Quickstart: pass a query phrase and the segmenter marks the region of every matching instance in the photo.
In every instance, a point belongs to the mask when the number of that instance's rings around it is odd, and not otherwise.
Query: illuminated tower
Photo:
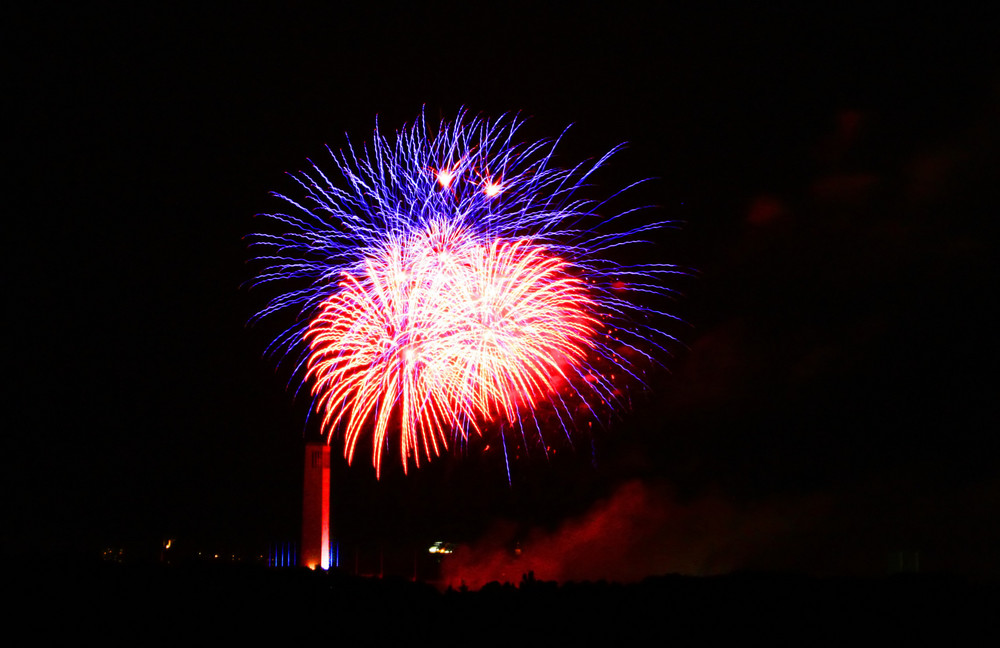
[[[330,498],[330,447],[326,443],[312,442],[305,445],[303,497],[302,534],[300,557],[300,565],[315,569],[319,567],[325,570],[329,569],[330,560],[329,502]]]

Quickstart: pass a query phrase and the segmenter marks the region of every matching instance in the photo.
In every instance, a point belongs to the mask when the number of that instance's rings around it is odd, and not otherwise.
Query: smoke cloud
[[[741,569],[755,569],[764,562],[774,563],[773,547],[794,536],[801,536],[801,521],[822,518],[823,504],[803,498],[782,503],[741,507],[714,495],[687,502],[677,501],[670,489],[632,480],[618,488],[609,498],[598,502],[583,516],[565,521],[555,530],[532,529],[524,534],[511,522],[498,523],[474,545],[460,547],[442,566],[442,584],[477,589],[492,581],[517,583],[531,572],[536,580],[566,582],[607,580],[621,583],[636,582],[648,576],[672,573],[691,575],[718,575]]]

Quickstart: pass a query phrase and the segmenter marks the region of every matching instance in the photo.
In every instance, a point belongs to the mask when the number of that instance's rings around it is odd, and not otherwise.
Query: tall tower
[[[330,566],[330,545],[329,514],[330,492],[330,447],[327,443],[309,442],[305,446],[305,459],[303,491],[302,535],[300,557],[300,565],[314,569],[318,567],[327,570]]]

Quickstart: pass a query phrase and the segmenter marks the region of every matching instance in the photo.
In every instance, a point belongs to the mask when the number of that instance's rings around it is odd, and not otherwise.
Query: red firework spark
[[[399,429],[399,453],[405,470],[411,457],[418,467],[423,453],[429,459],[448,447],[449,433],[481,432],[484,424],[501,419],[513,424],[521,407],[529,407],[552,396],[558,384],[577,375],[599,325],[585,282],[570,273],[571,265],[542,246],[521,240],[495,239],[485,244],[481,235],[437,221],[398,242],[387,244],[380,255],[365,260],[363,271],[344,272],[337,291],[322,304],[304,333],[309,346],[307,378],[313,380],[312,391],[325,433],[331,435],[341,426],[345,436],[344,454],[350,463],[363,432],[373,424],[373,462],[378,474],[389,431]]]
[[[293,312],[296,319],[268,347],[303,368],[326,438],[343,435],[345,456],[350,463],[360,443],[372,442],[372,460],[378,474],[386,449],[398,454],[405,470],[476,434],[519,432],[527,447],[529,435],[544,445],[543,428],[551,422],[569,435],[578,414],[594,419],[628,403],[621,389],[622,383],[642,383],[645,363],[654,363],[673,338],[656,328],[667,314],[651,306],[671,293],[661,279],[682,271],[668,264],[620,262],[615,260],[667,222],[647,222],[628,227],[633,210],[602,217],[609,204],[579,195],[618,147],[599,158],[563,169],[554,163],[557,141],[520,142],[518,117],[470,118],[463,113],[430,129],[423,116],[390,139],[375,131],[370,144],[331,153],[337,175],[330,177],[318,167],[292,176],[306,195],[299,200],[279,195],[294,211],[264,215],[285,231],[251,235],[262,266],[250,286],[284,285],[254,317],[254,321]]]

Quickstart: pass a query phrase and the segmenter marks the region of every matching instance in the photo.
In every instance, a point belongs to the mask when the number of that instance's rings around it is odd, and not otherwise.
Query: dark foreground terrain
[[[128,565],[97,563],[8,571],[4,588],[14,595],[8,627],[26,627],[32,638],[93,639],[116,645],[175,645],[179,642],[299,642],[310,639],[338,645],[390,645],[404,642],[487,645],[611,642],[615,645],[664,645],[716,639],[796,645],[843,644],[857,641],[925,639],[932,632],[955,645],[979,644],[987,636],[997,636],[1000,586],[995,580],[974,580],[936,575],[900,575],[876,579],[822,579],[780,574],[738,574],[709,578],[666,575],[627,585],[602,582],[557,584],[524,577],[519,585],[492,583],[477,591],[440,591],[431,585],[399,579],[360,578],[340,573],[217,564],[161,565]]]

